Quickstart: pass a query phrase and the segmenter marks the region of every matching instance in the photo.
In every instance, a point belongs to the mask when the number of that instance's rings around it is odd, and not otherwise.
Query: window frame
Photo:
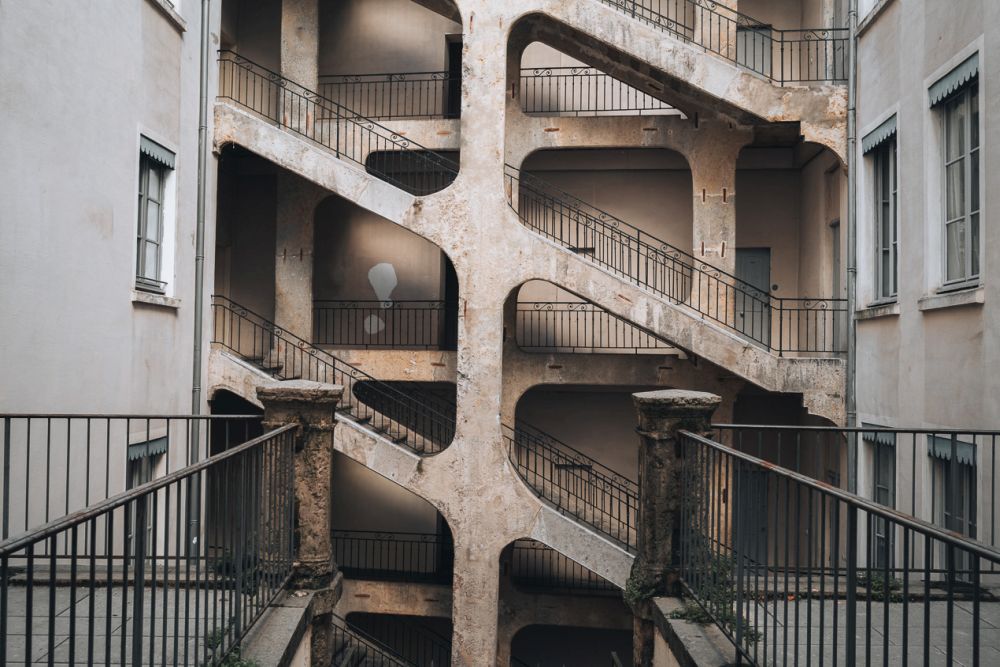
[[[899,287],[899,237],[898,192],[898,153],[896,137],[892,135],[873,149],[873,184],[874,206],[873,215],[874,237],[874,268],[875,304],[897,302]],[[888,162],[890,187],[888,198],[890,223],[888,228],[891,233],[887,244],[884,238],[883,204],[885,197],[882,167]],[[883,257],[887,250],[891,266],[889,276],[892,288],[887,290],[884,281],[884,270]]]
[[[166,183],[170,169],[147,155],[140,154],[139,168],[138,213],[136,237],[137,252],[135,270],[135,287],[139,290],[161,294],[165,294],[167,281],[163,280],[163,256],[166,195]],[[152,239],[149,235],[148,207],[151,200],[157,205],[156,239]],[[150,174],[154,169],[159,175],[157,197],[152,199],[149,189]],[[155,245],[155,270],[151,276],[146,261],[148,245]]]
[[[945,292],[977,286],[982,280],[982,193],[980,180],[982,173],[982,134],[979,125],[981,112],[979,108],[978,81],[977,76],[939,103],[941,132],[940,180],[941,184],[941,213],[939,231],[941,235],[941,281],[939,291]],[[964,269],[961,276],[949,278],[948,264],[949,254],[949,225],[963,224],[966,240],[962,260]],[[964,112],[964,120],[961,130],[964,147],[962,154],[954,159],[949,159],[949,119],[954,101],[961,101]],[[961,162],[963,180],[962,195],[963,199],[961,215],[950,220],[948,216],[949,202],[948,167]],[[971,102],[974,96],[976,100],[975,134],[977,142],[974,148],[972,142],[974,121]],[[972,219],[975,215],[977,222],[976,242],[972,236]],[[976,174],[972,175],[973,155],[976,163]],[[975,185],[976,202],[973,210],[973,185]],[[974,259],[977,271],[972,271]]]

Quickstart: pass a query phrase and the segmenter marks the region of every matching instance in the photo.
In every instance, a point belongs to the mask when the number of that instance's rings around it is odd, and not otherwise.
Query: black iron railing
[[[411,300],[403,301],[349,301],[316,300],[313,309],[314,344],[337,347],[375,349],[380,348],[454,350],[458,331],[450,331],[448,327],[457,328],[457,312],[449,320],[444,301]]]
[[[425,391],[406,391],[378,380],[256,314],[224,297],[214,296],[212,305],[214,318],[213,342],[278,379],[302,379],[342,385],[345,391],[338,410],[361,424],[420,454],[433,454],[441,451],[449,445],[455,433],[454,404]]]
[[[451,663],[451,654],[452,648],[450,638],[443,636],[427,625],[420,617],[395,615],[363,613],[349,614],[347,624],[350,629],[377,642],[408,663],[422,667],[448,667]]]
[[[1000,444],[1000,431],[887,428],[867,425],[855,428],[782,426],[715,425],[715,440],[742,451],[821,481],[846,489],[847,475],[840,475],[841,462],[848,460],[847,451],[854,449],[864,476],[859,480],[857,494],[865,499],[887,506],[995,548],[1000,538],[1000,518],[997,514],[998,448]],[[932,568],[939,565],[943,554],[935,552],[930,555]],[[889,539],[880,527],[876,539]]]
[[[538,496],[551,503],[560,511],[588,524],[632,551],[636,546],[639,492],[637,483],[541,431],[522,423],[515,428],[502,426],[510,460],[521,477]]]
[[[665,353],[677,349],[667,341],[614,314],[586,301],[530,301],[519,301],[517,305],[516,322],[516,336],[519,347],[527,351],[580,353],[585,352],[626,352],[657,351]]]
[[[28,664],[36,660],[62,664],[219,664],[237,648],[244,634],[284,587],[293,567],[295,427],[290,425],[70,514],[20,536],[0,542],[0,665]],[[240,508],[238,512],[225,514],[224,507]]]
[[[772,351],[827,354],[843,352],[846,338],[840,331],[846,327],[846,299],[786,299],[776,297],[700,260],[672,245],[533,176],[507,165],[505,170],[508,201],[526,227],[558,243],[609,272],[656,293],[670,301],[696,310],[699,314]]]
[[[351,110],[230,51],[220,51],[219,97],[230,100],[253,112],[334,152],[338,158],[353,162],[374,175],[414,195],[425,195],[440,191],[452,183],[458,172],[458,165],[446,157],[436,154]]]
[[[530,539],[521,539],[514,542],[511,548],[510,569],[509,574],[514,584],[529,589],[575,593],[620,595],[622,589],[560,553],[538,541]]]
[[[461,95],[461,78],[443,71],[397,73],[329,75],[320,76],[320,91],[323,97],[373,120],[443,118],[459,118]]]
[[[778,30],[712,0],[600,0],[635,19],[695,44],[742,67],[762,75],[777,83],[845,82],[848,75],[848,48],[849,30],[845,28]]]
[[[432,533],[360,531],[356,530],[332,530],[334,558],[345,577],[352,579],[449,583],[452,577],[454,554],[454,548],[450,536]]]
[[[396,653],[389,647],[369,636],[337,614],[332,614],[333,620],[332,638],[334,658],[332,665],[364,665],[368,667],[412,667],[419,663],[410,663]]]
[[[908,659],[921,664],[987,664],[988,618],[1000,610],[1000,605],[991,592],[1000,563],[1000,551],[716,442],[685,432],[681,439],[681,491],[679,548],[675,555],[683,584],[694,605],[707,612],[735,647],[735,660],[758,664],[872,664],[873,659],[884,664],[905,664]],[[880,529],[889,539],[874,539]],[[941,554],[936,564],[931,555]]]
[[[0,414],[2,445],[0,452],[0,514],[0,539],[4,539],[44,524],[149,480],[158,478],[186,467],[190,462],[231,445],[244,442],[260,434],[260,417],[249,416],[95,415]],[[60,544],[61,553],[65,553],[66,544]]]
[[[670,105],[619,80],[593,67],[578,66],[574,67],[542,67],[521,69],[518,93],[523,113],[542,115],[645,115],[671,113],[675,111]]]

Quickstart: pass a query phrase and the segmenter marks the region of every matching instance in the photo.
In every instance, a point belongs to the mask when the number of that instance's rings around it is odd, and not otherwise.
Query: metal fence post
[[[847,514],[847,536],[846,607],[845,611],[846,615],[845,657],[844,664],[854,664],[856,659],[857,601],[857,572],[858,538],[858,508],[852,504],[844,503]],[[871,623],[871,618],[866,620]]]

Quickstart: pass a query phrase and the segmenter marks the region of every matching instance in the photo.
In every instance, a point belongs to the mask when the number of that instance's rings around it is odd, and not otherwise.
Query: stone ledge
[[[971,288],[929,295],[923,297],[918,300],[918,307],[920,311],[928,311],[947,308],[965,306],[979,306],[985,302],[985,289],[981,286]]]
[[[131,301],[135,304],[141,304],[176,310],[180,309],[181,299],[170,297],[164,295],[133,289]]]
[[[856,320],[863,321],[892,316],[898,316],[900,313],[900,308],[898,302],[892,302],[890,303],[885,303],[871,304],[864,308],[858,309],[855,313]]]
[[[182,34],[187,31],[187,26],[186,22],[183,18],[176,10],[173,4],[167,0],[148,0],[173,26],[178,32]]]
[[[293,592],[284,594],[264,611],[261,616],[248,632],[242,643],[241,657],[251,661],[260,667],[287,667],[291,665],[300,645],[305,637],[312,618],[311,602],[313,595],[302,592]]]
[[[727,667],[735,663],[735,649],[715,625],[703,625],[680,619],[671,618],[671,614],[682,609],[685,604],[678,598],[655,598],[653,606],[654,623],[659,634],[664,639],[672,654],[664,661],[657,660],[657,664],[675,664],[685,667]],[[670,662],[669,657],[674,659]]]

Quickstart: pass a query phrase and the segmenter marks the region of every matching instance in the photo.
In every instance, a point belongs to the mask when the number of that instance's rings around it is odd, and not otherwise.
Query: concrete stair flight
[[[301,339],[255,313],[224,297],[216,296],[213,300],[213,342],[278,380],[301,379],[341,385],[345,388],[338,414],[421,455],[434,454],[446,448],[453,438],[455,429],[453,405],[427,392],[403,390],[374,378],[331,354]]]

